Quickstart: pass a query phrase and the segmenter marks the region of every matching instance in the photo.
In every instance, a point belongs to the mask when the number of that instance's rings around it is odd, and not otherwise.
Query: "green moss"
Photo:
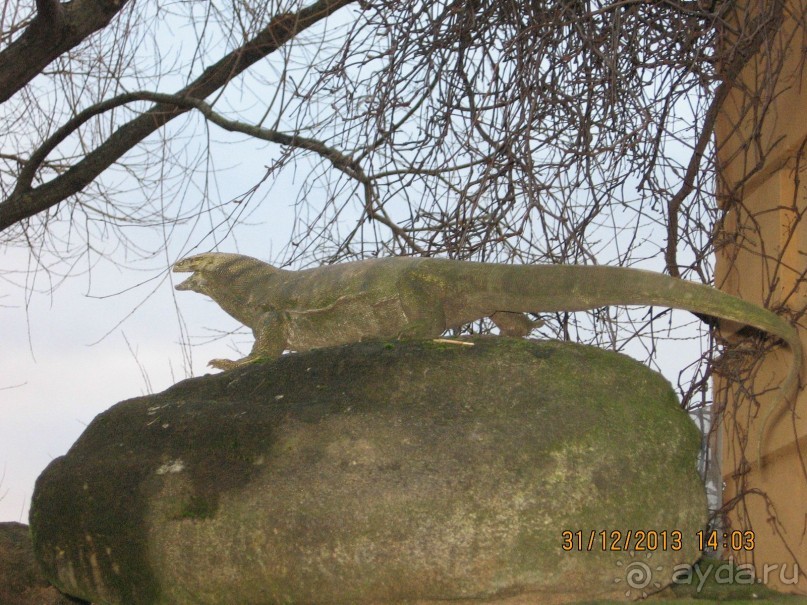
[[[218,504],[209,500],[204,497],[194,495],[187,499],[184,504],[183,508],[177,518],[180,519],[209,519],[214,517],[218,509]]]

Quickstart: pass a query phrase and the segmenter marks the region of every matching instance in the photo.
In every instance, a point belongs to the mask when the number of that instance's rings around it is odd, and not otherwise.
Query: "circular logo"
[[[616,563],[618,567],[624,568],[622,576],[615,578],[614,583],[619,583],[624,582],[627,589],[625,593],[625,597],[639,597],[643,598],[647,597],[649,593],[661,589],[661,583],[653,578],[654,572],[660,572],[664,570],[662,566],[651,567],[648,560],[652,557],[652,553],[648,552],[643,558],[647,561],[636,560],[635,552],[631,551],[630,556],[632,560],[626,563],[619,559]]]

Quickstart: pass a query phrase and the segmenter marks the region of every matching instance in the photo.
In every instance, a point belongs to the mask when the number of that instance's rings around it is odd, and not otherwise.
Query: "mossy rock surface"
[[[505,603],[557,603],[599,598],[624,598],[625,569],[633,559],[623,548],[629,531],[635,548],[638,530],[666,533],[667,543],[648,552],[655,584],[668,583],[676,567],[698,559],[695,533],[705,522],[705,495],[695,468],[700,436],[664,378],[628,357],[580,345],[490,337],[473,339],[474,346],[446,345],[427,341],[359,344],[295,354],[216,375],[185,380],[160,394],[123,401],[97,417],[67,454],[53,462],[38,479],[30,516],[36,553],[54,583],[67,592],[99,604],[198,605],[294,603],[382,603],[490,600]],[[563,550],[564,531],[572,532],[572,551]]]
[[[0,605],[78,605],[85,602],[72,599],[63,595],[45,579],[35,559],[28,526],[20,523],[12,522],[0,522]]]

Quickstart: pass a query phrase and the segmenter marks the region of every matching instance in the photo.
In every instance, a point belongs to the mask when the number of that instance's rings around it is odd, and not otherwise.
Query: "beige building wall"
[[[807,75],[804,33],[789,13],[802,14],[804,0],[785,0],[784,23],[773,45],[765,45],[741,72],[739,82],[722,107],[716,126],[719,165],[718,200],[728,212],[723,227],[715,236],[718,251],[716,283],[721,288],[796,319],[807,306],[807,287],[803,281],[807,266],[807,149]],[[791,356],[781,347],[772,347],[756,366],[752,362],[760,356],[739,353],[728,357],[724,372],[751,373],[756,402],[733,388],[728,396],[728,406],[720,428],[724,503],[734,505],[728,517],[731,530],[753,530],[753,549],[727,550],[726,554],[741,562],[753,563],[756,574],[777,590],[807,594],[807,393],[800,393],[795,414],[788,409],[762,439],[762,466],[758,454],[761,424],[776,398],[775,388],[785,376]],[[737,16],[739,22],[746,16],[740,7]],[[802,339],[807,347],[807,330],[802,329]],[[726,385],[718,380],[717,389]],[[807,376],[802,369],[802,383]]]

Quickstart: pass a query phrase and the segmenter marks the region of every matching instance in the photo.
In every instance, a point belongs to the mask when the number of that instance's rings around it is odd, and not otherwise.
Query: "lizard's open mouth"
[[[172,272],[179,273],[193,273],[189,277],[175,286],[175,290],[193,290],[196,276],[195,269],[183,265],[183,260],[173,265]]]
[[[180,291],[185,290],[193,290],[192,284],[192,280],[193,282],[195,276],[191,275],[190,277],[176,285],[175,289]]]
[[[184,273],[191,272],[192,274],[186,279],[175,286],[175,290],[184,291],[188,290],[203,293],[205,292],[204,288],[205,282],[204,273],[190,268],[181,268],[177,269],[175,266],[174,271]]]

